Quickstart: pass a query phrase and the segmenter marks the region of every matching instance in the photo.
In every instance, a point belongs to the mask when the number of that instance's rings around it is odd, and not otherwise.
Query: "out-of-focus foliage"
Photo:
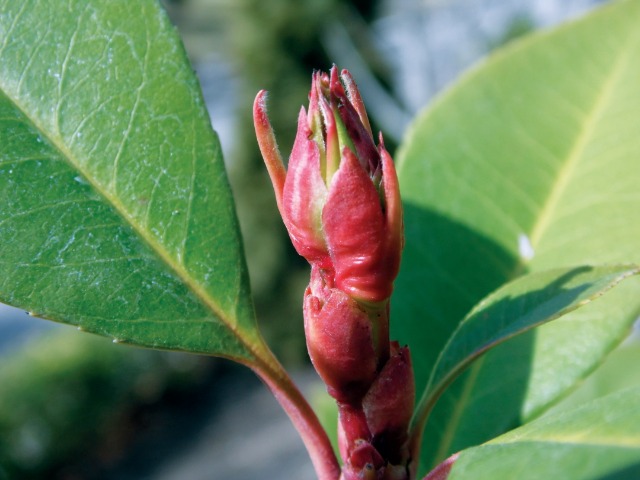
[[[0,366],[0,479],[3,468],[8,478],[24,479],[63,478],[97,478],[98,473],[119,460],[136,437],[136,432],[143,428],[141,414],[152,405],[173,396],[195,395],[213,365],[209,359],[194,356],[115,346],[107,339],[66,330],[28,343],[20,352],[3,358]]]

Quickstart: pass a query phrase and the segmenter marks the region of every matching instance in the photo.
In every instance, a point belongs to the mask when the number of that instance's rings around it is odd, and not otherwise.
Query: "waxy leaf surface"
[[[501,478],[516,478],[520,480],[536,480],[544,478],[561,478],[565,480],[628,480],[640,477],[640,388],[636,387],[596,400],[577,409],[543,417],[481,446],[462,451],[447,480],[489,480]]]
[[[212,130],[199,88],[177,34],[156,0],[130,1],[123,0],[71,1],[0,0],[0,300],[46,318],[66,323],[131,344],[220,355],[248,362],[263,345],[256,328],[239,232],[218,139]]]
[[[438,355],[459,323],[477,302],[501,285],[525,273],[583,265],[640,263],[638,212],[640,208],[640,136],[637,131],[640,118],[640,1],[629,0],[611,3],[578,21],[519,41],[498,52],[445,93],[414,124],[398,155],[398,168],[405,207],[406,247],[392,305],[392,336],[411,346],[419,391],[424,388]],[[623,339],[640,310],[640,284],[634,278],[610,292],[606,297],[558,320],[503,344],[479,359],[443,394],[426,429],[421,468],[433,466],[455,451],[485,441],[543,412],[600,363],[603,357]]]

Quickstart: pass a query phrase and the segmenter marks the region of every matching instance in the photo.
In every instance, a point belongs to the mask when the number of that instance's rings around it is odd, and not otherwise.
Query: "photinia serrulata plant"
[[[392,160],[381,135],[374,132],[355,81],[347,70],[313,71],[307,108],[300,109],[296,138],[286,167],[267,115],[266,92],[259,92],[252,109],[258,144],[275,192],[275,200],[295,250],[310,264],[310,281],[301,298],[308,355],[336,406],[338,444],[333,446],[312,407],[266,344],[257,326],[240,233],[218,139],[211,127],[200,89],[177,33],[156,1],[109,0],[51,2],[0,2],[0,300],[40,316],[133,345],[224,357],[248,366],[265,382],[300,434],[319,480],[437,480],[443,479],[636,478],[640,461],[640,385],[570,394],[627,336],[640,310],[638,272],[640,153],[640,101],[639,0],[621,0],[557,29],[520,40],[490,57],[417,117]]]

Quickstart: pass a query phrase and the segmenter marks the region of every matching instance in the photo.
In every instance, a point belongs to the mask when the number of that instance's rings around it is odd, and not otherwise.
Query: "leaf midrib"
[[[531,229],[530,240],[534,252],[548,229],[559,202],[567,188],[571,179],[590,140],[593,136],[594,130],[609,102],[614,91],[614,87],[619,81],[629,59],[629,52],[633,50],[637,35],[629,34],[628,49],[621,50],[610,73],[604,81],[602,87],[586,117],[581,130],[568,154],[567,159],[561,168],[537,220]]]
[[[522,443],[530,443],[543,444],[584,446],[599,447],[611,447],[636,450],[640,445],[640,437],[636,436],[616,436],[616,438],[599,436],[591,436],[582,438],[578,438],[567,435],[558,434],[554,435],[530,436],[528,435],[513,439],[501,439],[489,442],[485,445],[493,445],[497,446],[504,445],[512,445]]]

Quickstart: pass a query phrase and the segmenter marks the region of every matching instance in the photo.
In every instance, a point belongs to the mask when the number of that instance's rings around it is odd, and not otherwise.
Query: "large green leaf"
[[[519,278],[505,285],[479,303],[459,325],[443,349],[437,361],[417,410],[418,425],[423,421],[439,396],[458,374],[474,360],[487,351],[521,333],[555,319],[586,305],[606,292],[626,278],[640,273],[640,267],[620,266],[616,267],[586,267],[568,268],[532,273]]]
[[[547,416],[480,446],[462,452],[452,469],[448,480],[489,480],[505,478],[516,478],[520,480],[551,478],[561,478],[565,480],[628,480],[640,477],[640,388],[636,387],[598,400],[574,410]]]
[[[221,355],[247,362],[264,347],[257,332],[239,232],[218,140],[211,128],[198,85],[177,34],[155,0],[112,0],[51,2],[31,0],[3,0],[0,9],[0,299],[41,316],[138,345]]]
[[[636,127],[640,122],[640,40],[640,1],[628,0],[612,4],[583,19],[548,33],[534,35],[497,53],[436,101],[432,108],[416,120],[400,152],[398,167],[404,201],[407,245],[393,303],[393,335],[411,346],[419,389],[424,387],[437,357],[454,329],[475,303],[502,284],[524,273],[582,264],[640,263],[638,212],[640,208],[640,139]],[[443,395],[427,427],[423,463],[425,467],[466,446],[486,440],[542,412],[598,364],[604,355],[624,338],[640,309],[639,283],[632,279],[598,302],[496,348],[471,366]]]

